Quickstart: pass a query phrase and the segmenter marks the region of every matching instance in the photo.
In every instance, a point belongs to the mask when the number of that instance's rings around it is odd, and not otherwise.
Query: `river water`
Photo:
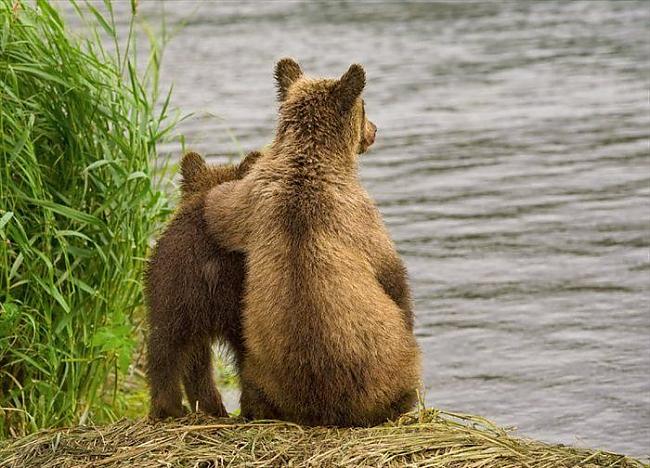
[[[295,56],[310,75],[339,76],[355,61],[363,64],[369,77],[365,93],[367,113],[379,128],[376,145],[362,159],[361,178],[376,200],[410,273],[417,317],[416,333],[422,348],[427,405],[480,414],[533,438],[648,456],[650,449],[650,167],[649,149],[650,3],[618,1],[448,3],[444,4],[255,2],[251,3],[164,1],[164,11],[170,26],[183,24],[165,51],[163,81],[174,84],[174,104],[195,115],[180,126],[188,145],[216,162],[270,142],[274,131],[276,106],[272,69],[278,57]],[[160,2],[141,2],[142,15],[155,25],[163,10]]]

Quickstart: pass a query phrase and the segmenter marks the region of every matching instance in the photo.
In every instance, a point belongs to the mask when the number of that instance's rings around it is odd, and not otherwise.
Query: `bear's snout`
[[[376,137],[377,129],[376,125],[370,121],[366,121],[364,138],[366,145],[365,143],[366,148],[370,146],[374,143]]]

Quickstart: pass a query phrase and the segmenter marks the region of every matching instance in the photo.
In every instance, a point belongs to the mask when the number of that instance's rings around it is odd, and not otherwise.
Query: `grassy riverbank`
[[[234,419],[214,419],[195,415],[171,422],[152,424],[144,420],[123,420],[107,426],[89,426],[44,431],[0,445],[0,467],[26,466],[55,467],[92,466],[115,467],[137,466],[141,468],[164,466],[247,466],[251,467],[284,466],[306,467],[325,466],[360,466],[478,468],[554,468],[573,467],[592,468],[601,467],[640,468],[648,465],[623,455],[543,443],[514,437],[504,430],[479,417],[424,409],[405,416],[395,423],[373,428],[337,429],[333,428],[306,428],[282,422],[263,422],[247,423]]]
[[[153,232],[169,214],[169,206],[159,178],[154,176],[158,145],[173,127],[174,121],[168,118],[168,95],[158,104],[157,84],[161,50],[155,43],[148,44],[149,63],[137,64],[134,3],[128,33],[119,39],[111,4],[78,6],[80,22],[88,21],[88,39],[80,39],[70,33],[55,4],[45,1],[0,0],[0,437],[21,435],[46,427],[113,420],[124,414],[127,404],[121,386],[138,341],[137,313],[142,303],[141,271]]]

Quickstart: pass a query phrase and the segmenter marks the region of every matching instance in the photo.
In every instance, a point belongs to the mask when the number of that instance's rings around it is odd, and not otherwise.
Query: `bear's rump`
[[[329,294],[318,294],[318,300],[306,293],[290,299],[283,293],[282,286],[276,283],[276,300],[264,301],[262,297],[247,298],[245,317],[245,334],[252,366],[259,368],[254,374],[258,384],[283,412],[294,413],[328,410],[346,413],[368,407],[369,411],[377,405],[387,405],[406,389],[415,388],[414,372],[417,350],[407,334],[399,310],[377,286],[343,288]],[[272,290],[271,285],[262,289]],[[300,420],[309,419],[308,415]]]

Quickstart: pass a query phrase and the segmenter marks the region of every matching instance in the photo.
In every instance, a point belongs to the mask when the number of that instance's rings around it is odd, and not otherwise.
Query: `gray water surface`
[[[368,115],[379,127],[377,143],[361,162],[361,178],[378,204],[408,268],[414,292],[418,339],[423,351],[426,398],[428,405],[487,416],[502,425],[516,426],[522,434],[540,439],[647,456],[650,452],[650,174],[649,145],[650,3],[621,1],[446,3],[226,3],[165,1],[168,23],[187,22],[166,49],[163,78],[174,85],[174,104],[197,115],[181,126],[190,147],[220,162],[240,151],[263,147],[273,136],[276,107],[272,68],[278,57],[295,56],[309,74],[340,76],[353,61],[364,64],[368,77],[365,97]],[[154,20],[160,17],[160,3],[141,2],[144,16]]]

